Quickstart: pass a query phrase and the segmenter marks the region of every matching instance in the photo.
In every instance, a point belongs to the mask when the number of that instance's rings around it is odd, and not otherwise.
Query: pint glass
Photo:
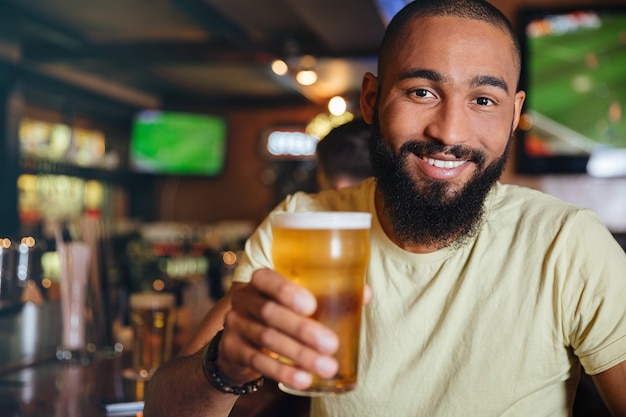
[[[161,364],[170,359],[173,341],[173,333],[176,316],[174,295],[167,293],[137,293],[131,295],[129,299],[130,315],[130,322],[133,330],[132,367],[123,371],[123,375],[129,379],[142,380],[149,380],[152,375]]]
[[[314,375],[312,386],[304,391],[295,390],[279,383],[280,388],[286,392],[297,395],[313,396],[346,392],[356,387],[362,303],[365,275],[369,260],[370,250],[369,232],[371,221],[371,213],[349,212],[296,212],[292,213],[276,212],[270,218],[273,236],[272,255],[275,270],[287,278],[301,285],[311,291],[317,299],[317,308],[312,317],[321,322],[334,331],[339,337],[339,348],[335,356],[339,364],[338,372],[333,378],[325,379]]]

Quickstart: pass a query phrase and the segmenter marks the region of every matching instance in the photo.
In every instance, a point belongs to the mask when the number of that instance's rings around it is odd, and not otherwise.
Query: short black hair
[[[379,52],[378,61],[378,77],[383,76],[384,68],[388,61],[391,53],[396,49],[399,40],[410,22],[417,18],[451,16],[483,21],[503,30],[511,39],[517,61],[518,71],[521,65],[521,46],[516,32],[511,23],[501,11],[486,1],[482,0],[417,0],[409,3],[393,17],[386,29]]]
[[[332,181],[336,180],[342,175],[347,175],[355,179],[363,179],[373,175],[369,157],[369,141],[371,140],[373,133],[372,127],[360,118],[356,118],[351,121],[332,129],[327,135],[318,142],[316,151],[318,159],[318,164],[328,179]]]

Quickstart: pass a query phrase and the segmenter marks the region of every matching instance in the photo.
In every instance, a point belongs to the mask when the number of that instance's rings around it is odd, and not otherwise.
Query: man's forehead
[[[483,53],[496,54],[496,58],[506,59],[508,53],[512,63],[516,67],[520,66],[514,52],[514,43],[509,34],[503,29],[488,22],[472,18],[453,16],[429,16],[427,17],[416,17],[407,24],[391,49],[387,52],[385,66],[390,65],[396,69],[409,68],[415,64],[410,61],[420,60],[423,54],[430,54],[440,57],[444,52],[444,48],[458,48],[460,52],[476,61],[481,61],[486,67],[490,60],[484,60]],[[430,58],[424,56],[424,61]]]
[[[418,37],[431,37],[433,33],[448,32],[455,32],[463,29],[469,26],[475,29],[471,32],[477,35],[484,31],[491,32],[495,31],[499,32],[502,36],[509,37],[506,31],[502,28],[490,22],[483,20],[470,17],[451,15],[446,15],[438,16],[416,16],[409,21],[400,32],[399,40],[405,39],[409,37],[413,38]]]

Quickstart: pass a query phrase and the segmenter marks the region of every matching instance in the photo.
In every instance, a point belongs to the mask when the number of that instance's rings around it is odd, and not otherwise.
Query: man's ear
[[[361,114],[365,122],[369,124],[373,124],[378,88],[378,78],[368,71],[363,78],[361,87],[360,104]]]
[[[518,126],[520,119],[521,114],[526,95],[524,91],[520,90],[515,94],[514,109],[513,130],[515,130]]]

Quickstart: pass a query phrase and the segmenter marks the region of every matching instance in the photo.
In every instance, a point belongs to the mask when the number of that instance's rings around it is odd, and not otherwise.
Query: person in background
[[[311,399],[311,417],[505,416],[570,417],[581,369],[591,376],[609,410],[617,417],[626,417],[626,254],[595,214],[535,190],[499,183],[526,95],[518,87],[521,64],[520,46],[512,26],[500,11],[483,0],[421,0],[408,3],[389,23],[380,49],[377,76],[367,72],[363,78],[360,105],[364,120],[373,125],[375,141],[370,142],[374,177],[351,187],[316,194],[296,193],[277,206],[278,211],[362,211],[372,213],[371,253],[365,297],[359,379],[356,389],[346,394]],[[147,387],[145,416],[227,416],[238,398],[258,386],[264,377],[300,390],[309,387],[312,373],[328,378],[336,373],[337,335],[311,318],[317,303],[311,293],[272,270],[270,224],[266,219],[248,241],[232,287],[207,316],[197,334],[176,359],[160,367]],[[291,363],[280,362],[275,355],[290,358]]]
[[[373,175],[369,155],[369,142],[373,134],[372,127],[361,118],[356,118],[331,130],[324,138],[319,141],[316,150],[318,166],[317,171],[317,183],[320,190],[338,189],[356,184]]]

